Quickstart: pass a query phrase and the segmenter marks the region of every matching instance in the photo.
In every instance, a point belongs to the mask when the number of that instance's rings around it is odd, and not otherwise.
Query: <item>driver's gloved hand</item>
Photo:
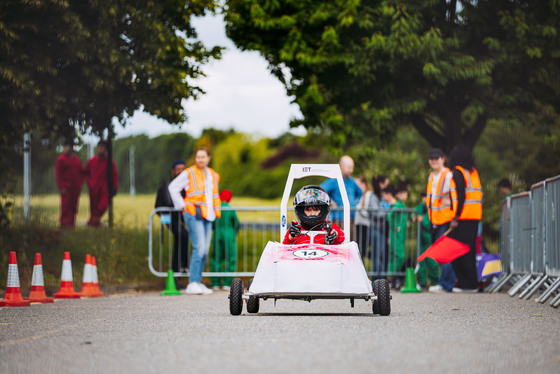
[[[297,221],[293,220],[295,221],[292,221],[292,224],[289,229],[289,235],[293,238],[294,238],[300,235],[302,230]]]
[[[325,231],[326,232],[325,237],[325,244],[329,245],[332,244],[338,235],[337,231],[336,230],[332,228],[332,226],[329,221],[329,223],[324,227],[323,226],[323,231]]]

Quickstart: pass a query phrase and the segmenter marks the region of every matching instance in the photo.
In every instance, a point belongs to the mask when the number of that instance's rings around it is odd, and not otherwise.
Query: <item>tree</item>
[[[394,135],[397,126],[412,124],[430,145],[449,151],[454,145],[462,143],[473,147],[487,125],[498,122],[513,125],[537,123],[544,128],[557,121],[560,102],[560,2],[556,0],[529,2],[499,0],[363,1],[287,1],[227,0],[226,32],[240,49],[259,51],[268,62],[272,73],[285,84],[288,94],[293,95],[303,114],[303,120],[293,120],[292,126],[304,125],[307,129],[326,134],[332,144],[341,148],[357,143],[378,145]]]
[[[156,1],[130,0],[98,0],[80,1],[54,0],[4,0],[0,5],[0,111],[2,115],[2,135],[0,139],[0,189],[4,188],[9,164],[5,155],[12,153],[26,131],[38,137],[49,136],[71,136],[77,131],[81,133],[91,132],[102,136],[106,129],[111,135],[115,120],[123,125],[136,110],[141,109],[173,124],[179,124],[187,120],[182,105],[183,99],[198,97],[203,92],[193,81],[202,75],[201,66],[209,60],[220,57],[220,46],[207,50],[197,37],[190,18],[215,10],[214,0],[174,0]]]

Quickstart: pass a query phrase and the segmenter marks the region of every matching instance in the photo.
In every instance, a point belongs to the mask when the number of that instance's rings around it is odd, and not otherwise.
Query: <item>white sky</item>
[[[271,137],[276,137],[290,130],[289,125],[290,119],[302,116],[296,104],[291,104],[282,84],[268,72],[266,61],[256,52],[240,52],[226,36],[223,16],[208,16],[194,20],[198,35],[207,48],[217,45],[226,47],[222,54],[222,59],[208,64],[203,67],[206,76],[197,81],[199,86],[207,93],[195,101],[190,100],[184,105],[188,119],[181,129],[138,110],[124,129],[121,125],[116,126],[117,138],[144,133],[152,137],[163,133],[186,132],[195,137],[199,136],[204,128],[228,129],[233,128],[237,131]],[[291,130],[294,134],[302,135],[306,133],[303,128]]]

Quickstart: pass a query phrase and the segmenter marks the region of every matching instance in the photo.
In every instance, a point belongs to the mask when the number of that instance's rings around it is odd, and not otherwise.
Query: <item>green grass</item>
[[[113,198],[114,214],[114,222],[116,226],[131,228],[147,228],[150,213],[154,208],[155,198],[155,194],[139,195],[133,196],[122,194],[118,194]],[[42,195],[32,197],[30,200],[31,214],[41,220],[45,220],[55,226],[59,219],[59,207],[60,202],[59,195]],[[246,197],[232,198],[231,205],[247,207],[270,206],[276,207],[280,206],[281,199],[276,199],[268,200]],[[89,216],[89,196],[83,193],[80,198],[77,217],[77,226],[85,226]],[[23,210],[23,196],[15,196],[14,219],[21,219]],[[105,226],[108,222],[108,216],[106,213],[102,221]]]

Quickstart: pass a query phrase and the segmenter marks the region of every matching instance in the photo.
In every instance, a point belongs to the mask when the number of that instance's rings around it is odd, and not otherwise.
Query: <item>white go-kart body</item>
[[[254,277],[245,291],[241,279],[234,279],[230,295],[230,310],[232,314],[240,314],[245,299],[249,313],[258,313],[260,299],[294,299],[310,301],[314,299],[349,299],[353,308],[355,299],[373,300],[373,312],[388,315],[389,292],[388,283],[383,292],[388,300],[383,302],[387,305],[382,312],[376,311],[378,295],[374,292],[373,288],[379,288],[377,283],[372,289],[372,284],[365,270],[357,243],[350,240],[350,207],[339,164],[315,164],[311,165],[293,164],[291,168],[283,195],[280,220],[280,242],[268,242],[261,256]],[[310,237],[310,243],[293,245],[281,244],[288,228],[287,206],[294,180],[310,176],[321,176],[337,179],[343,200],[343,213],[344,221],[342,229],[345,234],[345,242],[337,245],[314,244],[314,236],[325,232],[312,231],[307,233]]]

